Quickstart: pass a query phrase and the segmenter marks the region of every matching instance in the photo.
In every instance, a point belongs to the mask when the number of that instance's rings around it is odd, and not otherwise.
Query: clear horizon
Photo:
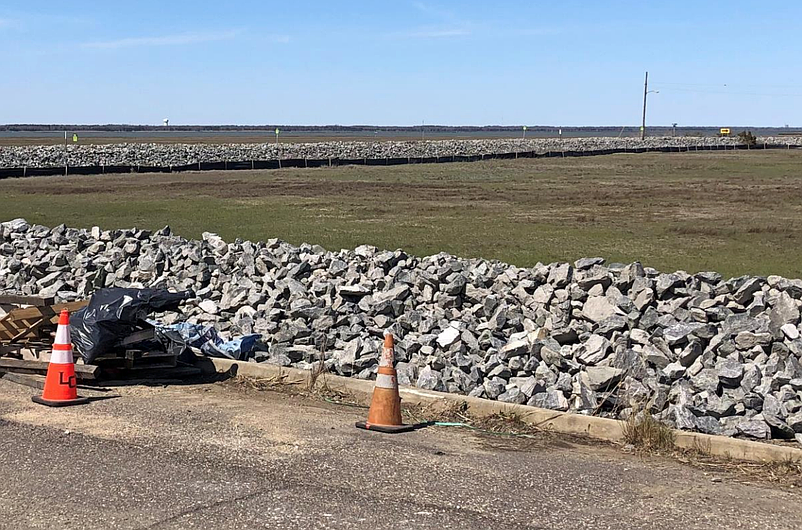
[[[624,0],[593,4],[579,1],[551,2],[405,1],[392,3],[299,1],[295,3],[244,1],[206,5],[185,1],[121,4],[89,0],[79,3],[7,0],[0,8],[0,50],[7,59],[0,87],[8,99],[0,115],[3,124],[113,124],[158,125],[167,117],[172,125],[353,124],[495,126],[553,123],[553,127],[640,126],[644,72],[649,70],[649,93],[647,126],[667,127],[676,122],[681,127],[777,127],[802,125],[802,74],[792,66],[802,54],[799,38],[802,8],[798,2],[774,2],[770,10],[745,0],[698,2],[679,0],[667,6]]]
[[[198,128],[207,127],[233,127],[264,128],[269,129],[275,127],[314,128],[336,127],[349,128],[357,128],[361,127],[381,129],[386,128],[403,128],[420,130],[421,125],[375,124],[360,123],[356,124],[295,124],[291,123],[237,124],[233,123],[205,124],[199,123],[175,124],[171,122],[167,128],[162,125],[147,123],[49,123],[45,122],[29,123],[10,123],[0,124],[3,127],[22,127],[27,126],[46,127],[58,127],[63,126],[76,127],[151,127],[168,130],[173,127],[180,128],[194,127]],[[493,128],[518,129],[525,125],[529,129],[584,129],[605,128],[614,129],[618,128],[637,129],[640,125],[622,125],[618,124],[608,125],[568,125],[512,124],[505,125],[495,124],[473,124],[457,125],[432,123],[423,125],[427,128],[431,127],[454,128]],[[681,125],[677,124],[677,129],[706,129],[724,127],[732,128],[779,129],[798,129],[802,128],[789,125],[775,126],[770,125],[748,124]],[[647,128],[672,128],[672,124],[647,123]]]

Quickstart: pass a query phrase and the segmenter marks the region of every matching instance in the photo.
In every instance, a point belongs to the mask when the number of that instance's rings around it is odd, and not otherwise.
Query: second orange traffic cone
[[[404,425],[401,418],[400,397],[398,389],[397,376],[394,366],[394,343],[392,335],[388,334],[385,340],[379,363],[378,372],[368,416],[367,421],[356,423],[356,427],[386,433],[397,433],[410,431],[415,429],[416,425]]]
[[[68,310],[63,310],[60,315],[58,326],[46,377],[42,397],[33,396],[32,400],[37,403],[53,407],[74,405],[88,403],[89,399],[78,397],[77,392],[77,381],[75,373],[69,325],[69,314]]]

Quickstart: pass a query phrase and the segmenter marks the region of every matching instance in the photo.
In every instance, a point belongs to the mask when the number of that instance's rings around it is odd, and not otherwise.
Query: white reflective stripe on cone
[[[66,350],[60,350],[54,349],[51,354],[50,363],[61,364],[73,364],[73,351],[71,347],[70,349]]]
[[[59,325],[55,337],[54,344],[63,344],[67,345],[71,344],[70,327],[68,326]]]
[[[380,359],[379,366],[393,367],[394,361],[394,352],[392,348],[383,347],[382,352]]]
[[[392,389],[396,388],[397,384],[395,376],[391,375],[383,374],[378,374],[377,377],[375,386],[379,388]]]

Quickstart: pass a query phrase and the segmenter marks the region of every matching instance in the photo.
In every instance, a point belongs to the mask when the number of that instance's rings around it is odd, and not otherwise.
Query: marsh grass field
[[[802,277],[802,153],[794,151],[615,155],[580,158],[509,160],[456,164],[245,171],[28,178],[0,180],[0,219],[25,217],[28,221],[48,225],[160,228],[168,224],[180,235],[196,238],[204,231],[215,231],[228,240],[280,238],[296,244],[306,241],[333,250],[367,244],[423,255],[444,251],[461,256],[496,259],[522,266],[603,255],[610,263],[638,261],[661,270],[715,270],[727,276],[750,274]]]

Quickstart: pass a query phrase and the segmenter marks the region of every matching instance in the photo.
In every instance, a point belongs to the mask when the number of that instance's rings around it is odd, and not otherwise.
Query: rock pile
[[[72,145],[68,146],[67,161],[69,166],[132,165],[165,166],[205,162],[267,160],[300,158],[317,159],[339,158],[344,159],[367,159],[406,157],[469,156],[495,153],[598,150],[620,148],[734,145],[739,143],[738,138],[698,137],[649,137],[644,140],[629,138],[587,137],[581,138],[551,139],[547,138],[519,139],[355,142],[336,141],[315,143],[211,144],[142,144]],[[64,147],[59,145],[47,146],[14,146],[0,147],[0,168],[21,167],[61,167],[65,165]],[[758,140],[772,144],[802,144],[802,137],[766,137]]]
[[[643,409],[678,428],[725,435],[802,439],[802,341],[799,328],[802,282],[776,276],[723,279],[718,273],[662,273],[639,264],[606,264],[600,257],[521,268],[493,261],[461,259],[444,253],[423,258],[367,246],[333,252],[306,243],[298,247],[276,240],[227,242],[208,232],[199,242],[171,235],[168,227],[160,231],[47,228],[18,219],[0,224],[0,289],[74,299],[105,286],[193,288],[198,297],[186,306],[182,317],[191,322],[213,323],[226,334],[261,333],[267,346],[254,361],[306,368],[322,359],[333,373],[367,379],[375,375],[383,333],[390,331],[397,337],[398,374],[401,384],[565,411],[624,418]]]

